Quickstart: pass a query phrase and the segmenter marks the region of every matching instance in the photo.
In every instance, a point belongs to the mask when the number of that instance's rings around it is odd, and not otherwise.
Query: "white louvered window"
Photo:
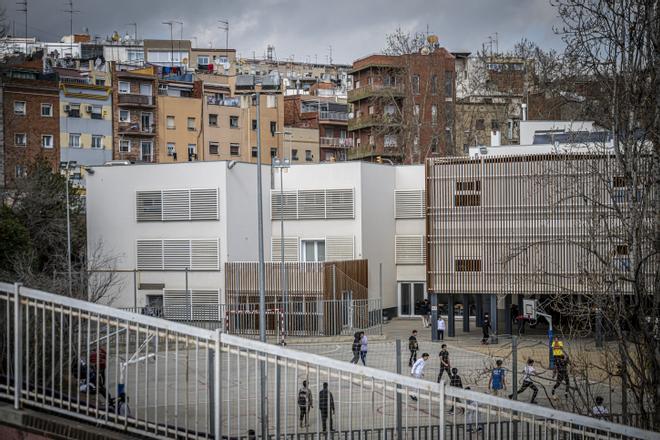
[[[285,191],[283,198],[283,208],[282,206],[280,193],[277,189],[271,192],[271,220],[275,221],[281,218],[281,209],[284,208],[284,220],[323,219],[351,219],[355,217],[354,189],[332,189]]]
[[[162,240],[137,240],[137,268],[140,270],[161,270],[163,267],[163,245]]]
[[[395,218],[400,219],[417,219],[424,218],[426,209],[425,192],[424,190],[395,190]]]
[[[330,236],[325,238],[326,258],[327,261],[333,261],[350,260],[354,258],[354,241],[353,236]]]
[[[326,199],[324,190],[302,190],[298,192],[298,219],[324,219],[326,214],[325,209],[325,201]]]
[[[190,240],[164,240],[163,249],[164,247],[164,270],[178,270],[191,269],[190,256]]]
[[[162,221],[162,200],[161,191],[138,191],[136,194],[136,217],[138,222],[158,221]]]
[[[214,321],[219,321],[219,298],[220,294],[219,290],[213,289],[192,289],[187,291],[184,289],[163,289],[163,307],[164,317],[171,320]]]
[[[166,240],[137,240],[137,269],[142,270],[183,270],[187,269],[192,271],[199,270],[219,270],[220,265],[219,250],[219,241],[215,239],[168,239]]]
[[[284,214],[284,220],[295,220],[298,216],[297,206],[298,202],[298,195],[297,191],[284,191],[283,195],[278,191],[271,191],[271,205],[272,221],[277,220],[281,218],[281,211],[283,208]]]
[[[354,189],[328,189],[326,192],[326,218],[331,219],[354,218]]]
[[[400,265],[422,265],[426,263],[426,254],[425,237],[417,235],[397,235],[395,238],[395,264]]]
[[[190,194],[189,190],[164,190],[162,193],[163,217],[163,221],[175,221],[190,220]]]
[[[205,189],[195,189],[140,191],[136,191],[136,220],[140,222],[163,221],[219,220],[218,188],[207,188]]]
[[[190,206],[191,210],[190,215],[190,220],[211,220],[209,219],[218,220],[218,189],[190,189]]]
[[[286,262],[294,262],[299,261],[299,257],[300,253],[299,248],[299,237],[284,237],[284,256]],[[272,237],[271,242],[271,261],[281,261],[281,242],[280,237]]]

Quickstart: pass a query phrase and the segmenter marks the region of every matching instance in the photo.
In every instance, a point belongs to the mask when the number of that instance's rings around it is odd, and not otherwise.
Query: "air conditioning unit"
[[[70,111],[70,107],[69,105],[65,105],[63,109],[64,112],[67,113]]]
[[[90,105],[87,105],[86,108],[86,113],[92,113],[93,109],[94,108]]]

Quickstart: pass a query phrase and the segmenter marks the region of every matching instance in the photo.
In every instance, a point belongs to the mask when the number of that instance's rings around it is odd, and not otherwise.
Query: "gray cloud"
[[[425,31],[428,25],[430,32],[438,35],[441,45],[451,50],[477,51],[497,31],[500,49],[510,48],[517,41],[525,37],[545,47],[560,48],[561,42],[551,29],[557,23],[556,12],[547,0],[425,0],[384,1],[370,0],[337,0],[331,1],[303,0],[74,0],[74,8],[81,12],[74,14],[74,33],[88,27],[91,34],[104,37],[116,30],[121,33],[134,32],[126,23],[137,22],[140,38],[169,38],[169,28],[161,23],[170,19],[183,20],[184,39],[197,37],[198,45],[206,48],[209,43],[224,48],[225,36],[216,21],[221,18],[230,20],[230,44],[241,56],[263,55],[268,44],[274,44],[277,58],[284,59],[293,55],[296,60],[326,61],[332,45],[333,62],[349,63],[354,59],[382,49],[385,43],[385,35],[397,27],[410,31]],[[69,17],[65,0],[29,0],[29,33],[45,40],[55,40],[69,32]],[[13,3],[6,6],[10,26],[15,23],[17,36],[23,36],[23,14],[16,12]],[[178,25],[175,29],[175,39],[179,34]]]

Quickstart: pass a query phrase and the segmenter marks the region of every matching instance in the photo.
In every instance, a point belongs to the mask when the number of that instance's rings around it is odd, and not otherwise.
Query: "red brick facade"
[[[29,79],[15,79],[11,78],[3,81],[3,91],[4,159],[4,183],[6,187],[11,188],[17,175],[25,174],[37,159],[43,159],[52,165],[53,171],[59,168],[60,152],[59,97],[58,83],[55,79],[51,80]],[[44,109],[42,116],[42,104]]]

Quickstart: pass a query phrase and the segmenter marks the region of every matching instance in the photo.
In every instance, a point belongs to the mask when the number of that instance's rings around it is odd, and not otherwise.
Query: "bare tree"
[[[605,344],[604,357],[585,358],[579,350],[573,350],[576,395],[572,399],[575,410],[586,412],[593,403],[592,377],[594,372],[604,375],[601,379],[621,386],[622,422],[630,423],[630,414],[636,413],[642,426],[656,430],[660,429],[660,332],[660,146],[658,140],[660,121],[660,21],[657,1],[558,0],[554,3],[564,24],[559,30],[567,46],[564,58],[579,75],[563,72],[561,80],[567,84],[585,80],[592,84],[597,106],[585,100],[582,105],[583,115],[600,108],[599,121],[610,133],[610,139],[574,140],[567,154],[548,161],[548,167],[536,177],[536,191],[545,191],[551,211],[548,218],[553,221],[561,213],[571,212],[571,230],[515,246],[509,256],[508,264],[519,264],[536,273],[538,282],[550,284],[556,293],[551,297],[552,307],[563,316],[563,330],[575,336],[583,336],[601,328],[612,342]],[[564,259],[558,258],[547,251],[549,245],[562,250]],[[549,257],[536,263],[538,255]]]

